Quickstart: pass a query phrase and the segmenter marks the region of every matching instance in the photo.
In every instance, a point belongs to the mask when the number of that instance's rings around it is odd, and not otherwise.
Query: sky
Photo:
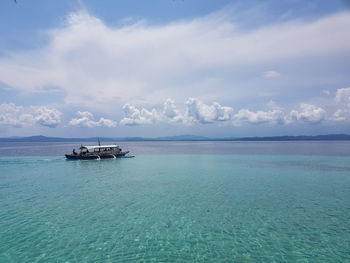
[[[212,137],[230,137],[326,134],[335,133],[350,133],[350,1],[346,0],[265,0],[153,0],[147,1],[125,0],[34,0],[0,0],[0,137],[41,135],[65,137],[79,137],[102,136],[117,137],[134,136],[151,137],[190,134]]]

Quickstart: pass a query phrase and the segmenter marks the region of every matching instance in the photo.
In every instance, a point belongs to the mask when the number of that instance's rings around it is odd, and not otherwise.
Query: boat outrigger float
[[[122,151],[122,149],[118,146],[114,144],[112,145],[100,145],[100,142],[99,145],[95,146],[85,146],[81,145],[79,149],[81,150],[79,151],[81,152],[77,153],[74,148],[72,154],[65,154],[65,158],[72,160],[91,160],[96,159],[115,158],[125,157],[123,158],[132,157],[134,156],[128,156],[126,155],[130,152],[128,151]]]

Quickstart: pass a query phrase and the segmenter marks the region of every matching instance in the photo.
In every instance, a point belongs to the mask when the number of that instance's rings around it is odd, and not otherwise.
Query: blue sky
[[[5,0],[0,2],[0,136],[22,136],[40,134],[65,137],[88,136],[143,136],[147,137],[186,134],[194,134],[214,137],[349,133],[350,123],[350,28],[350,5],[348,1],[295,0],[277,1],[231,1],[227,0],[207,1],[200,0],[102,1],[52,1]]]

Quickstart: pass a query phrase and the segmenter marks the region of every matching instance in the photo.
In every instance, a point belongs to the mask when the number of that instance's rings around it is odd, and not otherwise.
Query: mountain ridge
[[[98,137],[76,138],[52,137],[48,137],[41,135],[32,136],[24,137],[4,137],[0,138],[0,142],[75,142],[79,141],[84,142],[99,141],[333,141],[350,140],[350,135],[346,134],[328,134],[324,135],[306,135],[288,136],[290,135],[282,136],[274,136],[252,137],[237,137],[215,138],[211,138],[203,136],[191,135],[187,135],[167,136],[150,138],[144,137]]]

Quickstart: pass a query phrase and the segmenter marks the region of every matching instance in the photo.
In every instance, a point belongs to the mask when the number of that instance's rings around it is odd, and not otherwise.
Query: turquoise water
[[[43,157],[39,156],[0,157],[0,262],[221,262],[350,262],[350,156],[222,154],[139,154],[135,158],[94,161],[68,161],[60,156]]]

